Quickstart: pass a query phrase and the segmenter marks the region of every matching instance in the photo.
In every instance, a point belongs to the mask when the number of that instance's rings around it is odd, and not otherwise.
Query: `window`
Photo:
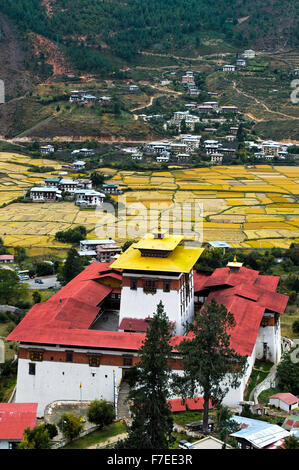
[[[43,353],[45,352],[38,350],[33,350],[29,351],[29,357],[31,361],[43,361]]]
[[[133,357],[131,356],[123,356],[123,366],[133,366]]]
[[[170,292],[170,281],[166,280],[168,281],[163,281],[163,292]]]
[[[100,363],[100,356],[98,355],[90,355],[89,358],[89,366],[92,367],[99,367]]]
[[[29,375],[35,375],[36,371],[36,364],[34,363],[29,363]]]
[[[143,289],[145,293],[156,293],[156,281],[152,280],[144,280],[143,283]]]
[[[66,351],[66,362],[73,362],[73,351]]]
[[[130,278],[130,289],[133,290],[137,290],[137,279],[132,278],[131,280]]]

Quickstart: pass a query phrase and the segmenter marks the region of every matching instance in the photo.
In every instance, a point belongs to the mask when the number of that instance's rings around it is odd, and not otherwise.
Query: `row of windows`
[[[99,367],[100,365],[100,360],[101,356],[99,355],[88,355],[89,361],[89,366],[92,367]],[[43,361],[43,356],[44,352],[42,351],[30,351],[30,360],[33,361]],[[126,355],[128,356],[122,356],[123,362],[123,366],[133,366],[133,356]],[[73,362],[73,351],[66,351],[65,362]],[[31,362],[33,363],[29,363],[29,374],[31,375],[35,375],[36,366],[35,362]]]
[[[146,293],[156,293],[157,289],[157,281],[153,280],[143,280],[143,291]],[[138,280],[134,278],[130,278],[130,289],[133,290],[137,290],[138,284]],[[163,283],[163,292],[170,292],[170,281],[168,280],[164,280]]]

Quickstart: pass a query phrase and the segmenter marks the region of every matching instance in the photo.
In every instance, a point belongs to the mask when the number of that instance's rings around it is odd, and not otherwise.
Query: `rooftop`
[[[137,271],[157,271],[185,273],[189,273],[204,250],[203,248],[197,247],[196,248],[192,247],[180,246],[178,245],[182,238],[172,237],[170,236],[163,239],[146,238],[132,245],[110,266],[117,269],[125,269]],[[166,257],[161,258],[164,255],[153,257],[142,256],[141,250],[145,250],[143,249],[162,251],[160,252],[170,251],[170,254]]]
[[[0,403],[0,440],[7,440],[11,439],[16,440],[20,440],[23,438],[23,434],[26,427],[30,427],[31,429],[36,425],[37,403]]]

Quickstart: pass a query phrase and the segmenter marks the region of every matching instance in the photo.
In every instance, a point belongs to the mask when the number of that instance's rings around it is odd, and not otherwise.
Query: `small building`
[[[212,436],[207,436],[207,437],[192,443],[192,449],[199,449],[197,450],[206,449],[232,449],[234,448],[220,440]]]
[[[132,84],[133,85],[129,85],[129,90],[131,93],[135,93],[140,91],[140,90],[139,86]]]
[[[299,415],[289,415],[287,417],[282,425],[283,428],[288,431],[292,434],[299,438]]]
[[[271,405],[281,409],[288,412],[296,408],[298,408],[299,404],[299,398],[294,395],[290,393],[278,393],[269,397],[269,405]]]
[[[249,50],[245,50],[243,54],[243,57],[248,59],[252,59],[255,58],[256,52],[254,50],[250,49]]]
[[[44,181],[45,186],[50,187],[58,187],[60,182],[61,178],[46,178]]]
[[[38,403],[0,403],[0,450],[16,449],[23,437],[24,431],[28,426],[32,430],[36,425]]]
[[[247,64],[247,60],[244,58],[237,58],[235,64],[238,67],[245,67]]]
[[[220,110],[221,110],[222,113],[237,113],[238,111],[238,107],[236,106],[230,105],[226,105],[228,106],[221,106]]]
[[[156,160],[159,163],[165,163],[169,162],[170,158],[170,156],[168,155],[164,155],[160,154],[162,155],[157,155]]]
[[[108,243],[104,243],[100,244],[96,247],[96,251],[97,253],[96,257],[99,262],[109,262],[113,260],[116,256],[121,254],[121,247],[118,245],[112,240],[107,240]]]
[[[10,254],[2,254],[4,255],[0,255],[0,263],[3,264],[9,264],[14,262],[14,255]]]
[[[45,186],[41,187],[35,187],[31,188],[30,193],[30,198],[31,198],[33,202],[52,202],[62,198],[61,191],[56,187],[48,187]]]
[[[81,240],[80,243],[80,248],[78,252],[79,256],[92,256],[97,257],[97,248],[101,246],[110,247],[111,251],[117,251],[118,253],[118,248],[119,248],[115,241],[111,239],[94,239],[90,240]],[[108,261],[112,260],[110,259],[110,257]]]
[[[53,145],[46,145],[48,146],[44,146],[40,147],[40,151],[43,155],[47,155],[53,153],[54,153],[55,149]]]
[[[103,184],[102,187],[103,192],[109,194],[122,194],[123,192],[119,187],[118,185],[112,184]]]
[[[210,160],[211,164],[216,164],[221,165],[223,161],[223,154],[221,153],[215,153],[211,155],[211,159]]]
[[[76,200],[76,205],[80,206],[81,207],[95,207],[100,206],[104,203],[105,195],[92,189],[77,189],[73,192],[75,192]]]
[[[299,68],[295,68],[293,71],[294,76],[295,75],[299,75]]]
[[[61,179],[59,183],[59,188],[60,190],[65,192],[74,193],[78,185],[78,181],[77,180],[69,179]]]
[[[178,162],[184,162],[189,160],[190,158],[190,154],[186,153],[180,153],[176,155],[176,158]]]
[[[236,66],[231,64],[226,64],[228,65],[224,65],[223,68],[223,72],[234,72],[236,70]]]
[[[239,430],[229,435],[238,441],[238,446],[242,449],[266,449],[270,447],[275,447],[275,443],[280,442],[286,437],[290,436],[290,433],[278,425],[268,423],[268,422],[235,415],[231,418],[239,424]]]
[[[88,179],[78,179],[78,182],[77,189],[92,189],[92,181]]]
[[[79,161],[74,162],[73,165],[73,169],[77,170],[81,170],[85,169],[86,163],[86,162],[78,160]]]

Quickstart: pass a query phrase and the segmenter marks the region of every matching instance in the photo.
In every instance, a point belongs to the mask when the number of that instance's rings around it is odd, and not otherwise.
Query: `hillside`
[[[173,54],[178,50],[196,54],[202,45],[206,45],[212,40],[216,46],[224,43],[239,47],[254,47],[258,49],[272,49],[291,48],[298,45],[299,35],[297,26],[298,20],[298,0],[292,0],[220,0],[216,2],[209,0],[148,0],[145,5],[144,0],[130,0],[126,2],[118,0],[107,1],[99,0],[26,0],[26,9],[22,1],[8,0],[0,0],[0,11],[8,16],[28,39],[31,34],[43,36],[57,45],[78,69],[90,72],[109,72],[117,69],[115,56],[125,61],[134,61],[139,51],[149,50]]]

